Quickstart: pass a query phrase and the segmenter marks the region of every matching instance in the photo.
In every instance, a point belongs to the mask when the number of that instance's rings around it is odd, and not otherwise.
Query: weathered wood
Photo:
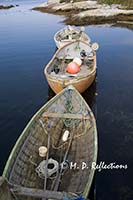
[[[45,191],[40,189],[30,188],[23,187],[19,186],[16,186],[12,188],[11,191],[17,195],[27,196],[37,198],[44,198],[53,199],[62,200],[64,196],[64,193],[62,192],[51,191],[47,190]],[[5,200],[7,200],[6,198]]]
[[[0,177],[0,200],[11,200],[12,199],[11,196],[11,192],[10,192],[7,180],[3,177]]]
[[[24,130],[14,147],[7,162],[3,175],[3,176],[7,178],[9,182],[16,186],[21,186],[33,189],[38,192],[37,194],[31,196],[32,195],[26,197],[26,192],[21,190],[19,194],[25,194],[19,198],[18,192],[14,194],[16,194],[18,199],[24,200],[26,199],[28,200],[35,199],[35,195],[39,198],[42,199],[42,198],[51,199],[55,198],[55,194],[51,197],[45,197],[46,193],[42,195],[38,190],[42,189],[43,193],[49,190],[53,190],[56,189],[63,193],[63,192],[81,194],[83,198],[86,198],[89,192],[93,177],[94,173],[94,169],[91,168],[91,163],[96,162],[97,150],[97,134],[95,120],[93,115],[90,109],[80,94],[76,91],[74,87],[70,86],[63,90],[60,94],[56,96],[52,99],[37,112],[30,121]],[[56,160],[60,164],[67,159],[70,162],[77,163],[78,169],[74,170],[70,170],[68,162],[68,167],[61,174],[59,169],[60,176],[56,170],[56,174],[49,178],[46,183],[47,187],[45,191],[44,184],[44,178],[41,174],[41,172],[44,172],[42,167],[40,171],[37,171],[37,168],[40,164],[44,158],[41,158],[38,151],[41,146],[46,146],[48,149],[48,137],[50,134],[50,141],[49,158]],[[86,116],[90,118],[87,120],[74,118],[66,119],[62,120],[62,118],[44,118],[43,114],[50,113],[68,114],[68,110],[71,110],[71,114],[80,113],[80,116]],[[68,130],[70,134],[67,142],[63,142],[62,137],[66,130]],[[88,167],[88,170],[82,170],[81,167],[82,161],[85,161]],[[51,187],[54,181],[53,189]],[[15,191],[15,187],[11,187]],[[49,169],[52,167],[50,164]],[[69,141],[73,138],[71,142]]]
[[[65,113],[51,113],[45,112],[44,114],[43,112],[43,117],[59,118],[72,119],[90,119],[90,116],[84,116],[83,114],[79,114]]]

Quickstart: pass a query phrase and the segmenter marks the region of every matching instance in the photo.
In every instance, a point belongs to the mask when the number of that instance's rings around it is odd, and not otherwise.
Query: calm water
[[[42,3],[43,0],[21,0],[19,1],[0,1],[0,4],[5,3],[18,4],[21,6],[7,10],[0,10],[0,139],[0,173],[2,173],[5,163],[12,148],[21,132],[31,117],[47,100],[50,93],[46,80],[43,74],[44,67],[55,51],[55,45],[53,39],[54,33],[63,26],[61,17],[29,10],[32,6]],[[99,26],[87,26],[86,31],[90,36],[93,42],[98,40],[100,48],[97,54],[98,69],[97,78],[97,82],[83,95],[93,110],[97,119],[98,134],[99,140],[99,153],[98,162],[103,161],[107,164],[114,163],[119,164],[128,165],[128,170],[104,170],[96,173],[95,186],[95,199],[100,200],[133,200],[132,170],[133,164],[133,81],[133,31],[123,28]],[[98,96],[94,95],[98,92]]]

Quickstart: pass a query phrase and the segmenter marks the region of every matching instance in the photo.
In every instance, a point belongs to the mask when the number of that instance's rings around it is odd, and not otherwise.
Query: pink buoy
[[[66,71],[67,69],[67,72],[71,74],[75,74],[79,72],[80,68],[80,67],[77,63],[73,62],[70,62],[67,66]]]

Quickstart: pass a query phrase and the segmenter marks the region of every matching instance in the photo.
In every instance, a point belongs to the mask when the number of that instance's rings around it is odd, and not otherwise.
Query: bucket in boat
[[[47,147],[43,146],[42,146],[40,147],[39,148],[39,156],[42,157],[46,157],[47,151],[48,151]]]

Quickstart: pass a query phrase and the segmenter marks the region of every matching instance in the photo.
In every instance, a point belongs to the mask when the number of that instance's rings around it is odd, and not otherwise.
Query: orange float
[[[75,74],[79,72],[80,68],[80,67],[77,63],[73,62],[70,62],[67,66],[66,71],[71,74]]]

